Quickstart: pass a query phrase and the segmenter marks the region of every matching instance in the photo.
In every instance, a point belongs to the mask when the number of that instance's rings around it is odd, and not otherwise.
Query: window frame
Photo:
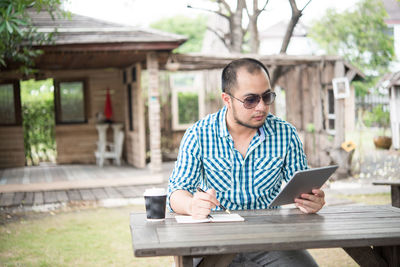
[[[8,84],[13,84],[14,104],[14,109],[15,119],[14,123],[6,123],[0,122],[0,126],[22,126],[22,118],[21,103],[20,88],[20,84],[19,80],[1,80],[0,83],[1,85]]]
[[[329,86],[327,89],[327,112],[326,129],[327,133],[331,135],[335,135],[336,133],[335,125],[332,129],[330,126],[330,120],[334,120],[333,121],[335,124],[336,116],[335,112],[336,108],[335,105],[336,100],[335,98],[334,91],[333,87]],[[330,113],[330,103],[329,99],[330,95],[329,89],[330,90],[332,91],[333,103],[333,113]]]
[[[88,122],[89,106],[88,99],[88,87],[87,85],[88,83],[86,78],[70,78],[68,79],[54,79],[54,96],[55,118],[55,124],[58,125],[79,124],[87,124]],[[83,93],[84,115],[84,121],[62,121],[61,118],[61,113],[62,115],[61,109],[60,88],[60,84],[63,83],[70,83],[73,82],[82,82],[83,86]]]
[[[192,85],[180,85],[176,84],[174,79],[171,76],[170,81],[170,88],[172,92],[171,98],[172,124],[172,131],[182,131],[187,129],[190,127],[205,115],[205,105],[204,100],[205,102],[204,88],[203,77],[202,72],[196,71],[190,72],[180,72],[177,74],[193,75],[194,79]],[[198,94],[198,118],[194,122],[188,123],[179,123],[179,112],[178,97],[179,93],[187,93],[189,92]]]

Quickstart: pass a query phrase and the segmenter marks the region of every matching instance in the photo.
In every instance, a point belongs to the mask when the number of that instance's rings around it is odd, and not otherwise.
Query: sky
[[[212,8],[211,1],[203,0],[103,0],[68,0],[66,6],[71,12],[96,18],[114,22],[137,26],[148,27],[151,23],[163,18],[172,17],[176,15],[184,15],[189,17],[193,17],[206,12],[198,10],[187,8],[188,3],[195,7]],[[354,7],[359,0],[312,0],[303,12],[303,22],[306,24],[314,19],[320,18],[328,7],[336,8],[339,12]],[[288,0],[270,0],[266,9],[259,18],[259,29],[261,30],[284,19],[289,20],[291,16],[291,9]],[[297,0],[296,2],[299,9],[303,7],[309,0]],[[266,0],[259,0],[261,4]]]

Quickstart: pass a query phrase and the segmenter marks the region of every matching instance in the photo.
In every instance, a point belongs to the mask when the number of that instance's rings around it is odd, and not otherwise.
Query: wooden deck
[[[108,187],[84,189],[74,189],[66,190],[48,191],[26,192],[8,192],[0,194],[0,209],[22,208],[50,204],[60,204],[62,203],[69,204],[82,201],[90,201],[95,202],[108,199],[138,198],[143,196],[144,190],[150,186],[148,185],[140,185],[138,186],[128,186]]]
[[[0,209],[22,208],[50,204],[72,203],[81,201],[96,202],[108,199],[124,199],[141,197],[145,189],[152,186],[163,187],[167,186],[166,180],[172,169],[173,165],[170,163],[163,165],[163,174],[154,175],[145,169],[137,169],[125,166],[120,167],[108,166],[101,168],[94,165],[60,165],[29,167],[6,169],[0,170]]]

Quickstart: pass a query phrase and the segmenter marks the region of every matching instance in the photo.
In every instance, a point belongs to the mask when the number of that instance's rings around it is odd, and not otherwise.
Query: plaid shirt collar
[[[258,133],[261,139],[264,140],[266,136],[270,136],[275,134],[275,127],[271,120],[274,116],[272,114],[268,114],[264,124],[258,129]],[[220,137],[226,137],[230,136],[227,126],[226,119],[227,111],[227,107],[225,106],[220,110],[219,123],[218,131]]]

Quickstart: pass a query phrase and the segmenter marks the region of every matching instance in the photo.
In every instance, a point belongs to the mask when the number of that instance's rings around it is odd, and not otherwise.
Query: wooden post
[[[298,131],[303,130],[302,125],[303,127],[302,118],[303,118],[302,113],[302,97],[301,93],[302,89],[301,76],[301,70],[299,66],[296,66],[294,70],[290,72],[290,77],[287,81],[287,87],[285,88],[286,92],[286,115],[287,121],[294,125]]]
[[[392,206],[399,208],[400,208],[400,185],[391,185],[391,194]]]
[[[341,178],[347,177],[350,173],[351,165],[350,157],[352,156],[352,153],[348,153],[341,148],[341,144],[345,141],[345,101],[344,97],[339,99],[335,99],[335,132],[334,145],[332,153],[332,157],[336,162],[340,166],[336,172],[336,177]],[[343,61],[336,61],[334,69],[334,77],[345,77],[345,70]]]
[[[148,52],[146,59],[148,75],[148,81],[149,85],[148,90],[148,105],[149,109],[148,113],[150,136],[150,153],[151,151],[150,168],[151,172],[158,173],[162,171],[161,143],[160,116],[160,105],[159,96],[159,74],[158,61],[156,52]]]
[[[125,69],[124,70],[122,78],[126,88],[125,95],[126,102],[125,107],[125,128],[126,142],[125,140],[126,156],[127,162],[132,165],[139,168],[146,168],[146,146],[145,123],[144,99],[143,98],[141,83],[141,65],[138,63]]]

